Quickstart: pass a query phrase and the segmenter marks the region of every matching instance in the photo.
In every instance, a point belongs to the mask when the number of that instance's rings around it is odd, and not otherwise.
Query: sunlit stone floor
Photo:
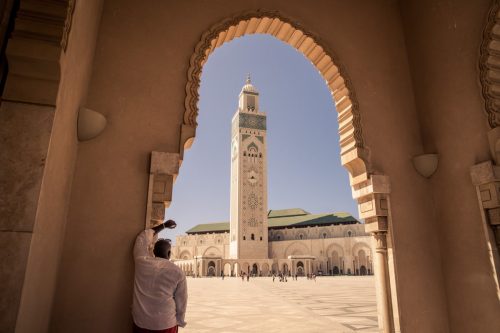
[[[188,278],[189,295],[186,319],[187,325],[180,333],[225,332],[377,332],[377,320],[374,279],[371,275],[366,277],[319,277],[314,281],[301,278],[297,281],[289,279],[287,283],[272,282],[272,278],[251,278],[249,282],[242,282],[240,278],[196,278]]]

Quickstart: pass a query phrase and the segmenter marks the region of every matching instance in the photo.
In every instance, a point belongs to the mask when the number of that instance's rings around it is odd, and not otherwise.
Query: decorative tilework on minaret
[[[232,119],[231,162],[230,224],[230,257],[240,259],[263,259],[268,258],[267,181],[266,114],[259,111],[259,93],[252,84],[249,74],[246,83],[240,91],[238,109]]]

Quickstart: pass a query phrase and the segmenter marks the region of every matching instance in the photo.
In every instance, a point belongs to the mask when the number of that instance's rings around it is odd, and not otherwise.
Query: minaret
[[[246,82],[239,95],[238,109],[232,119],[231,162],[230,217],[230,257],[236,259],[263,259],[268,258],[267,183],[266,118],[265,113],[259,111],[259,94],[248,76]]]

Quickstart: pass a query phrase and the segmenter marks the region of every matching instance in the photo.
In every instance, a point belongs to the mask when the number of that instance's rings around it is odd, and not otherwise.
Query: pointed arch
[[[331,49],[315,34],[298,22],[277,11],[263,10],[256,10],[238,14],[234,16],[216,24],[203,33],[191,57],[187,75],[185,110],[181,132],[180,153],[183,158],[184,149],[189,148],[194,140],[197,124],[199,91],[202,68],[211,53],[218,47],[235,38],[252,34],[268,34],[292,46],[304,55],[316,68],[325,80],[331,92],[338,114],[338,119],[342,165],[348,169],[350,176],[358,182],[366,180],[368,176],[368,170],[366,158],[367,154],[364,146],[359,108],[352,84],[345,69]]]
[[[310,250],[302,243],[298,241],[292,243],[286,248],[285,253],[285,257],[287,257],[291,255],[306,255],[310,254]]]
[[[488,119],[488,123],[491,129],[498,127],[500,123],[500,82],[498,78],[500,75],[500,68],[498,64],[498,55],[500,52],[500,23],[498,19],[500,8],[500,1],[494,0],[488,14],[488,18],[486,26],[483,32],[483,39],[481,45],[479,63],[481,88],[485,104],[485,109]]]
[[[333,251],[335,251],[337,252],[339,256],[343,257],[344,255],[344,250],[342,246],[338,244],[334,243],[331,243],[327,248],[325,252],[327,257],[331,257]]]
[[[371,246],[368,244],[364,242],[356,242],[352,247],[352,254],[355,255],[362,249],[364,249],[366,254],[371,256]]]
[[[203,256],[206,257],[221,257],[222,255],[222,254],[219,248],[212,246],[211,246],[204,251]]]

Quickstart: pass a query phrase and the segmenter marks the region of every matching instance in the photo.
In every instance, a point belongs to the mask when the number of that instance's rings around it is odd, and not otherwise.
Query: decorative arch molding
[[[222,256],[221,250],[219,248],[212,246],[208,247],[203,253],[203,257],[218,257]]]
[[[287,257],[291,255],[296,251],[301,251],[303,256],[304,255],[310,254],[311,251],[303,244],[297,241],[292,243],[286,248],[285,253],[285,257]]]
[[[183,260],[187,259],[185,258],[186,256],[188,260],[189,259],[192,259],[193,257],[190,251],[188,250],[183,250],[178,256],[178,258]]]
[[[352,254],[356,256],[360,249],[366,250],[368,251],[365,251],[367,255],[372,255],[372,251],[370,245],[369,245],[364,242],[356,242],[352,247]]]
[[[275,241],[281,241],[285,240],[285,236],[283,232],[278,230],[279,231],[274,231],[272,236],[272,240]],[[279,236],[279,240],[278,238]]]
[[[499,183],[496,170],[500,164],[500,0],[493,0],[489,11],[480,49],[479,66],[481,89],[490,130],[488,134],[489,146],[492,159],[472,166],[470,174],[478,196],[479,205],[482,211],[482,224],[485,231],[485,240],[488,245],[489,259],[497,289],[499,288],[500,274],[500,224],[497,217],[500,210],[500,201],[496,195],[489,198],[481,193],[495,194]]]
[[[187,75],[185,110],[181,131],[180,152],[182,158],[185,149],[189,148],[194,140],[197,122],[200,80],[203,66],[212,52],[218,47],[235,38],[252,34],[268,34],[292,46],[304,55],[318,70],[325,80],[331,92],[338,114],[341,154],[342,163],[349,171],[351,178],[358,178],[362,181],[367,179],[366,151],[364,145],[358,102],[351,82],[344,67],[340,62],[334,52],[316,35],[297,21],[275,10],[260,9],[236,14],[214,25],[203,33],[191,57]]]
[[[494,0],[489,12],[486,26],[483,32],[483,37],[480,50],[480,57],[479,64],[482,93],[485,103],[485,110],[487,114],[489,126],[493,129],[500,125],[500,12],[500,0]]]
[[[191,146],[196,132],[200,81],[202,69],[210,54],[219,46],[240,36],[252,34],[269,34],[295,48],[310,60],[323,77],[331,92],[338,114],[341,163],[348,170],[353,197],[357,201],[361,219],[365,220],[365,231],[371,233],[376,243],[376,251],[379,255],[377,274],[381,280],[379,288],[382,288],[380,295],[389,295],[388,299],[380,296],[377,302],[379,308],[380,326],[386,333],[394,328],[399,329],[399,317],[394,317],[388,300],[392,298],[395,304],[397,303],[397,286],[385,278],[390,274],[394,276],[394,265],[388,263],[387,250],[387,236],[389,228],[389,201],[390,187],[389,176],[373,173],[368,159],[369,153],[364,144],[359,106],[352,84],[347,72],[334,53],[319,37],[296,21],[277,11],[267,10],[256,10],[237,14],[214,25],[203,33],[191,57],[187,75],[185,110],[180,138],[179,159],[183,160],[184,150]],[[289,255],[288,247],[284,254]]]
[[[327,257],[331,257],[332,252],[335,251],[337,252],[340,257],[343,257],[344,255],[344,251],[343,247],[338,244],[334,243],[331,243],[327,248],[325,252]]]

